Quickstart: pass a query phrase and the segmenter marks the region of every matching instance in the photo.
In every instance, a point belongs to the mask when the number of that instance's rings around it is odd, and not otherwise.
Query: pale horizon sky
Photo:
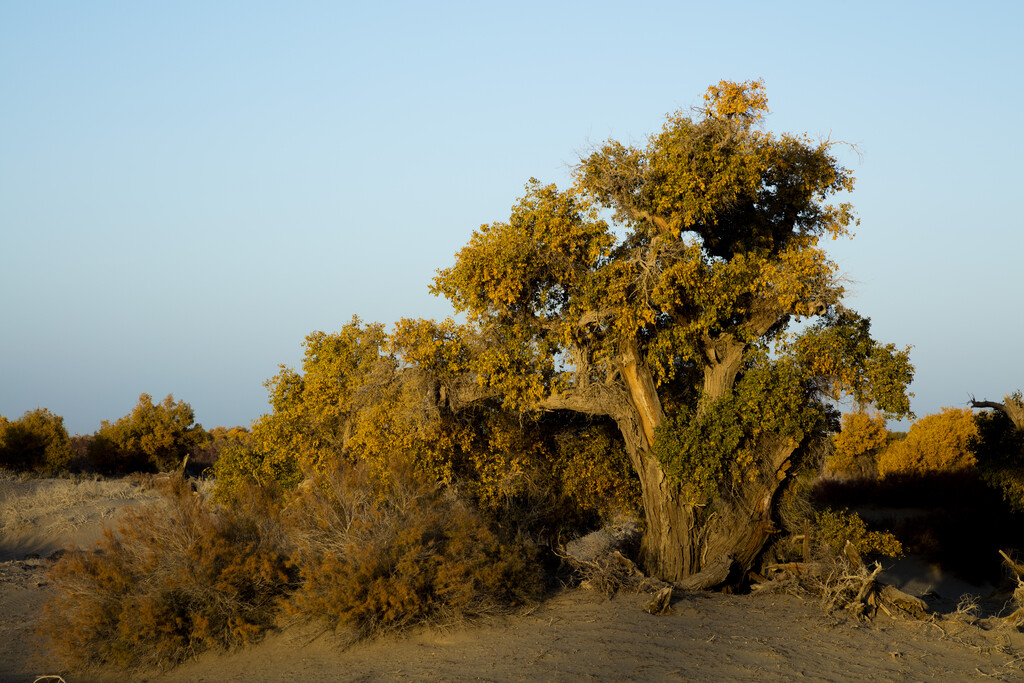
[[[766,128],[850,142],[858,149],[839,152],[858,180],[851,198],[861,220],[855,239],[832,244],[830,251],[851,281],[849,305],[872,318],[876,339],[913,348],[917,416],[1024,388],[1021,307],[1022,216],[1016,205],[1024,183],[1021,135],[1009,129],[1024,108],[1021,79],[1024,6],[1014,2],[816,3],[407,2],[10,2],[0,7],[0,414],[12,419],[41,405],[64,417],[69,432],[87,434],[131,411],[140,393],[188,401],[205,427],[246,425],[269,409],[263,383],[283,365],[300,366],[304,336],[315,330],[336,331],[353,316],[389,324],[401,317],[446,317],[451,309],[426,288],[480,224],[505,219],[530,176],[565,186],[578,155],[609,137],[637,145],[659,130],[666,114],[698,104],[706,87],[721,80],[764,79],[771,109]]]

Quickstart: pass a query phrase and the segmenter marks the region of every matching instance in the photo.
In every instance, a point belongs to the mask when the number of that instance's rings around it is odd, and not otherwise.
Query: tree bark
[[[704,392],[702,396],[702,405],[706,405],[726,395],[734,385],[742,364],[745,345],[741,342],[725,336],[714,341],[706,340],[705,353],[707,363],[704,369]]]
[[[638,362],[639,352],[635,341],[631,341],[621,350],[620,372],[633,405],[639,417],[647,448],[653,447],[655,437],[655,431],[664,419],[665,415],[653,378],[647,366]]]
[[[781,440],[761,444],[757,460],[762,468],[754,480],[737,483],[726,493],[701,506],[689,501],[682,485],[667,476],[653,452],[656,429],[666,417],[649,367],[639,361],[636,344],[622,346],[616,366],[620,378],[608,383],[592,382],[542,399],[536,407],[543,410],[565,410],[611,417],[619,428],[626,450],[640,483],[646,526],[638,562],[648,574],[681,585],[713,588],[748,572],[774,530],[771,516],[775,496],[785,476],[795,446]],[[729,339],[716,344],[705,374],[705,400],[720,398],[727,393],[735,381],[742,359],[742,343]],[[450,407],[455,410],[494,395],[493,391],[473,384],[451,388],[444,394]]]
[[[677,582],[703,573],[727,560],[736,576],[742,576],[751,569],[775,529],[771,515],[776,494],[786,475],[795,446],[780,438],[761,445],[762,468],[755,480],[741,483],[727,496],[718,497],[705,506],[688,501],[682,486],[667,476],[645,442],[639,417],[634,415],[617,420],[629,455],[640,480],[646,526],[641,545],[639,563],[647,573],[669,582]],[[730,575],[714,585],[704,586],[710,589],[725,582]]]

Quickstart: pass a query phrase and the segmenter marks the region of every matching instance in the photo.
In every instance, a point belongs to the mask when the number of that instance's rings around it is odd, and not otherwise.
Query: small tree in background
[[[978,427],[971,409],[959,409],[948,407],[942,409],[940,413],[928,415],[913,424],[904,440],[891,444],[878,458],[879,475],[883,477],[898,474],[920,474],[957,471],[971,469],[978,463],[970,447],[978,435]]]
[[[169,395],[159,404],[154,405],[149,394],[141,394],[137,405],[130,414],[113,423],[104,420],[88,449],[88,458],[97,469],[106,472],[126,472],[152,470],[164,471],[179,466],[185,458],[206,444],[210,437],[200,424],[195,424],[193,408],[183,401],[174,402],[173,395]]]
[[[879,414],[872,415],[862,411],[843,414],[841,431],[833,437],[833,452],[826,461],[826,470],[837,474],[849,476],[874,476],[876,470],[875,457],[886,445],[888,434],[884,417]]]
[[[32,411],[27,411],[21,418],[12,422],[0,416],[0,466],[18,470],[30,470],[47,474],[53,474],[67,468],[72,456],[72,451],[69,436],[63,424],[63,418],[52,413],[44,408],[38,408]]]

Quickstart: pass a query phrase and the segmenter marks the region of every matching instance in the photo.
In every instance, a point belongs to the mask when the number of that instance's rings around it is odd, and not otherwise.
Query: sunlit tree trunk
[[[725,563],[736,577],[751,569],[775,529],[771,517],[774,499],[785,476],[795,446],[784,441],[762,444],[764,468],[754,480],[740,484],[728,498],[718,497],[701,506],[688,500],[680,483],[667,476],[653,452],[655,430],[665,417],[649,370],[644,365],[623,363],[622,372],[632,405],[617,421],[629,455],[640,482],[645,516],[645,531],[641,547],[640,562],[647,572],[664,580],[676,582],[693,577],[692,588],[710,588],[727,580],[727,574],[708,575],[706,585],[699,575],[714,567],[716,572]],[[739,354],[728,354],[722,363],[704,375],[715,380],[715,399],[729,391],[735,379]]]

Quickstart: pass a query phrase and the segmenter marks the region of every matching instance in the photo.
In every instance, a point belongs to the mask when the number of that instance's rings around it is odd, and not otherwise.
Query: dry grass
[[[226,507],[213,507],[182,474],[154,478],[162,492],[156,504],[129,508],[115,531],[108,531],[97,552],[67,552],[49,571],[54,594],[46,608],[39,630],[52,659],[72,667],[96,665],[126,668],[174,665],[205,650],[227,650],[259,641],[267,631],[280,626],[283,613],[351,629],[359,636],[376,635],[420,623],[446,623],[502,609],[537,595],[541,584],[539,567],[531,553],[520,544],[500,542],[481,515],[451,492],[398,468],[376,477],[357,467],[322,477],[285,502],[271,491],[254,487]]]
[[[124,667],[173,665],[206,649],[226,649],[258,641],[264,632],[275,625],[279,601],[291,589],[291,574],[274,510],[256,495],[250,497],[250,509],[218,512],[208,506],[181,476],[169,479],[159,504],[128,510],[115,533],[108,531],[98,552],[68,552],[49,571],[54,590],[38,629],[53,659],[69,666],[110,665]]]
[[[0,469],[0,535],[14,534],[29,528],[35,528],[44,533],[59,533],[76,529],[87,521],[83,508],[102,502],[112,501],[103,512],[103,517],[112,517],[121,502],[133,499],[144,499],[155,500],[157,493],[145,490],[139,483],[124,479],[108,479],[86,476],[76,476],[64,478],[41,478]]]

